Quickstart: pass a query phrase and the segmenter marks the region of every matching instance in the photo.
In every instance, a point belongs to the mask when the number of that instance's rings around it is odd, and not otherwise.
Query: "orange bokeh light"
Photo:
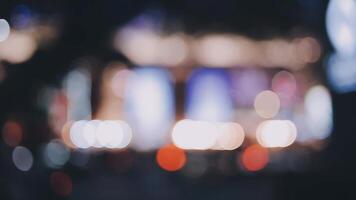
[[[18,122],[10,120],[4,124],[3,131],[3,138],[6,143],[7,144],[12,147],[14,147],[20,144],[22,140],[23,136],[23,131],[21,126]]]
[[[74,144],[71,142],[70,137],[70,127],[71,127],[73,123],[74,122],[70,121],[66,123],[65,123],[62,129],[61,134],[61,138],[64,144],[71,148],[76,148]]]
[[[185,151],[173,145],[166,145],[158,150],[156,157],[157,162],[159,166],[163,169],[167,171],[176,171],[180,169],[185,165],[186,161],[186,156]]]
[[[244,168],[249,171],[258,171],[262,169],[268,164],[269,158],[269,154],[267,149],[262,147],[259,145],[255,144],[255,145],[250,146],[243,151],[241,158],[241,162]]]

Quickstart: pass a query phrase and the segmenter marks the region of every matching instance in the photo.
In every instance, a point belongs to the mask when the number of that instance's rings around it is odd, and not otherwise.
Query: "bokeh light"
[[[356,61],[356,57],[345,57],[336,53],[332,55],[331,55],[327,61],[327,76],[330,84],[335,91],[342,93],[344,93],[356,91],[356,64],[355,66]]]
[[[209,149],[218,150],[233,150],[239,147],[243,143],[245,134],[243,128],[239,124],[230,122],[219,122],[199,121],[184,119],[177,122],[174,127],[172,133],[172,140],[174,144],[180,148],[190,150],[205,150]]]
[[[332,100],[328,89],[321,85],[317,85],[312,87],[307,91],[304,102],[305,106],[306,120],[307,126],[312,137],[315,139],[319,140],[327,138],[331,133],[333,126],[333,117]]]
[[[28,148],[22,146],[18,146],[13,150],[12,154],[12,158],[13,162],[17,169],[18,169],[22,171],[29,171],[31,168],[33,164],[34,158],[33,160],[33,156],[31,152]]]
[[[97,128],[97,134],[99,143],[103,146],[109,148],[117,148],[120,144],[123,139],[124,135],[124,131],[120,123],[118,123],[114,121],[104,121],[100,123]]]
[[[214,146],[216,142],[217,136],[219,132],[219,128],[216,123],[207,122],[203,121],[196,121],[185,119],[176,123],[173,129],[172,136],[173,143],[178,147],[184,149],[206,150]]]
[[[90,72],[83,68],[79,68],[70,72],[66,77],[64,81],[64,86],[68,100],[68,120],[74,120],[91,119],[91,103],[90,99],[91,93],[91,83]]]
[[[84,135],[85,134],[84,129],[85,125],[86,127],[87,121],[83,120],[79,121],[77,121],[73,123],[73,124],[70,128],[70,137],[71,141],[76,147],[81,148],[88,148],[91,146],[85,138]]]
[[[353,0],[331,0],[329,3],[326,15],[326,24],[327,32],[332,43],[338,52],[346,56],[355,55],[356,51],[356,37],[355,39],[356,31],[356,21],[354,20],[356,17],[356,2]]]
[[[356,0],[318,0],[220,1],[134,1],[126,0],[95,1],[85,5],[83,1],[0,1],[0,186],[0,199],[170,199],[267,199],[337,199],[354,195],[351,176],[356,173],[356,151],[354,131],[356,91]]]
[[[143,28],[133,28],[129,27],[122,30],[119,30],[114,39],[114,45],[116,49],[123,53],[134,62],[138,64],[144,65],[155,64],[156,51],[156,49],[158,46],[159,37],[157,33],[149,29]]]
[[[154,30],[149,19],[145,19],[148,25],[138,26],[135,24],[135,20],[131,23],[117,32],[114,39],[114,47],[125,55],[133,62],[140,65],[148,65],[171,66],[175,66],[179,65],[183,63],[187,60],[188,55],[189,47],[183,34],[178,34],[166,35],[159,30]],[[143,19],[146,16],[142,16]]]
[[[273,76],[272,83],[272,90],[278,94],[282,106],[293,106],[295,103],[297,99],[297,83],[295,78],[293,74],[287,71],[280,71]]]
[[[33,37],[27,33],[16,31],[11,31],[11,33],[5,41],[1,42],[0,43],[0,59],[8,62],[13,64],[17,64],[22,63],[27,61],[32,57],[35,52],[37,48],[37,44]]]
[[[262,122],[258,127],[256,133],[257,140],[261,146],[266,147],[286,147],[292,144],[295,140],[297,136],[297,129],[294,123],[288,120],[267,120],[269,121]]]
[[[229,93],[230,89],[229,77],[226,71],[218,69],[206,69],[202,68],[193,72],[188,81],[187,86],[186,109],[186,114],[187,118],[195,120],[218,121],[231,121],[234,115],[234,111],[232,95]]]
[[[298,55],[302,63],[313,63],[319,60],[321,55],[321,47],[319,43],[315,38],[311,37],[305,37],[303,38],[298,38],[294,40],[297,55]]]
[[[69,149],[60,141],[58,140],[54,140],[50,142],[45,146],[43,156],[44,161],[48,166],[53,168],[57,168],[61,167],[66,164],[70,157],[70,153]]]
[[[101,139],[102,136],[98,130],[99,125],[104,122],[101,120],[91,120],[90,123],[91,127],[94,129],[94,133],[95,139],[92,145],[95,148],[101,148],[106,147],[103,144],[103,142],[106,143],[104,142],[106,141],[102,141],[106,139]]]
[[[117,120],[94,120],[88,121],[84,120],[80,120],[73,123],[70,128],[69,133],[70,138],[71,142],[78,148],[86,149],[90,147],[101,148],[103,147],[111,149],[119,149],[124,148],[128,146],[131,140],[132,136],[132,130],[126,122]]]
[[[56,194],[60,196],[66,196],[70,195],[73,189],[73,185],[71,177],[65,173],[60,171],[56,171],[50,174],[50,185],[55,194]]]
[[[72,140],[70,134],[71,136],[70,130],[73,124],[74,123],[70,121],[65,123],[64,124],[61,130],[60,134],[60,138],[64,144],[68,147],[72,149],[77,148],[75,144],[73,144]]]
[[[219,131],[214,149],[227,150],[233,150],[241,146],[244,140],[245,135],[244,130],[241,125],[240,125],[236,123],[229,122],[231,123],[220,123],[219,126]]]
[[[217,33],[204,35],[193,41],[192,50],[194,55],[194,59],[201,65],[212,67],[227,67],[242,66],[247,67],[251,66],[266,67],[271,67],[282,66],[287,69],[294,70],[298,70],[306,66],[307,64],[316,62],[320,58],[321,50],[319,42],[314,37],[297,38],[292,41],[281,39],[273,39],[257,41],[240,35],[224,34],[215,34]]]
[[[4,140],[6,144],[12,147],[14,147],[20,144],[23,138],[23,130],[21,125],[19,122],[11,120],[7,120],[9,121],[6,121],[2,130],[2,135]]]
[[[10,33],[10,26],[8,22],[4,19],[0,19],[0,42],[1,42],[7,39]]]
[[[261,170],[264,168],[265,168],[269,161],[269,154],[268,150],[256,144],[248,147],[244,150],[241,156],[241,162],[245,170],[253,172]]]
[[[123,121],[119,121],[119,122],[121,126],[121,128],[123,132],[123,136],[120,142],[116,147],[119,148],[126,148],[130,143],[133,136],[133,132],[131,128],[128,124],[129,123],[127,123]]]
[[[196,58],[199,63],[206,66],[233,66],[237,64],[247,64],[246,60],[247,61],[250,57],[243,53],[243,50],[246,50],[246,48],[250,48],[248,52],[252,54],[254,50],[251,43],[247,40],[235,41],[237,40],[234,36],[230,35],[218,34],[213,34],[211,35],[204,36],[200,38],[195,42],[193,50]]]
[[[280,107],[280,100],[278,96],[275,92],[268,90],[264,90],[266,91],[263,91],[256,96],[254,103],[254,107],[257,113],[260,117],[267,118],[272,118],[278,114]]]
[[[132,142],[132,146],[138,150],[144,151],[156,149],[167,142],[169,131],[174,120],[175,116],[172,81],[170,74],[164,70],[156,68],[137,68],[132,75],[129,77],[125,94],[125,114],[130,125],[135,132]]]
[[[157,162],[159,166],[163,169],[167,171],[175,171],[179,170],[185,165],[186,161],[186,157],[185,152],[181,149],[180,149],[173,145],[166,145],[158,150],[156,157]]]

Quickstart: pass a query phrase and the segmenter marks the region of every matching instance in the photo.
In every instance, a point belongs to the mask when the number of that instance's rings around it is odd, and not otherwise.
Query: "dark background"
[[[18,65],[6,65],[6,78],[0,85],[0,123],[3,124],[6,119],[13,118],[22,122],[26,129],[24,144],[35,152],[39,145],[49,140],[52,136],[48,134],[49,130],[46,120],[46,113],[36,106],[36,96],[43,85],[59,85],[63,77],[72,67],[72,61],[79,57],[96,57],[99,63],[104,63],[114,59],[124,59],[111,49],[109,38],[114,30],[136,16],[147,10],[155,11],[162,16],[167,31],[174,31],[176,27],[169,25],[178,22],[186,33],[195,34],[208,31],[234,32],[258,39],[278,37],[290,37],[294,35],[313,34],[322,44],[324,57],[333,51],[326,34],[325,25],[325,13],[328,1],[324,0],[251,0],[247,1],[227,0],[171,0],[167,1],[139,0],[50,0],[28,0],[24,1],[0,0],[0,17],[8,20],[15,6],[24,3],[44,18],[49,17],[57,19],[61,28],[61,34],[55,43],[47,49],[38,50],[30,60]],[[310,158],[311,162],[307,169],[300,172],[263,172],[255,174],[242,174],[222,175],[213,170],[203,177],[196,179],[185,178],[177,173],[170,173],[160,170],[156,164],[153,153],[144,153],[127,152],[132,161],[130,170],[112,170],[107,160],[120,159],[127,154],[114,155],[105,153],[93,156],[88,167],[84,169],[66,166],[63,170],[72,176],[73,184],[73,193],[68,197],[59,197],[51,191],[48,178],[51,170],[35,162],[30,172],[26,173],[16,170],[11,161],[11,149],[1,142],[0,147],[0,199],[164,199],[317,199],[356,199],[354,188],[356,184],[356,133],[355,129],[356,115],[356,93],[340,94],[332,93],[334,114],[334,130],[328,145],[324,150],[315,152]],[[320,76],[324,77],[323,60],[316,67]],[[235,156],[226,152],[226,157],[231,159]],[[214,160],[218,155],[213,155],[210,159]],[[214,169],[214,163],[210,167]]]

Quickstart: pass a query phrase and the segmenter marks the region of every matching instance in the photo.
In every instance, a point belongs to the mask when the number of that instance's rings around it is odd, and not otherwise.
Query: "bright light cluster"
[[[355,37],[356,30],[355,26],[356,24],[355,20],[356,14],[356,5],[355,1],[351,0],[331,0],[329,3],[326,16],[326,24],[327,32],[331,41],[331,42],[338,52],[346,56],[355,55],[356,51],[356,42]]]
[[[69,131],[70,140],[73,145],[78,148],[83,148],[83,149],[91,147],[100,148],[119,149],[127,147],[131,140],[132,136],[132,131],[130,127],[126,122],[122,121],[106,120],[107,121],[95,120],[88,121],[84,120],[80,120],[73,123]]]
[[[243,128],[239,124],[230,122],[227,123],[219,122],[197,121],[186,119],[180,121],[174,126],[172,134],[172,139],[174,144],[178,147],[183,149],[196,150],[205,150],[209,149],[218,150],[233,150],[239,147],[243,143],[245,134]]]
[[[319,42],[313,37],[296,38],[290,41],[279,39],[256,41],[252,39],[238,35],[226,34],[208,34],[198,37],[194,37],[179,32],[168,35],[161,30],[150,26],[137,27],[136,25],[129,24],[115,34],[114,41],[114,48],[127,56],[132,62],[141,65],[179,66],[190,61],[196,62],[201,65],[213,67],[252,66],[263,66],[268,67],[283,66],[289,69],[298,69],[310,63],[313,63],[320,59],[321,49]]]
[[[356,90],[356,83],[355,79],[356,69],[355,65],[356,51],[356,20],[355,22],[356,14],[356,1],[352,0],[330,0],[328,6],[326,14],[326,29],[330,40],[336,51],[332,54],[328,60],[327,65],[327,73],[330,84],[335,91],[342,93],[351,92]]]
[[[135,131],[135,136],[132,142],[132,147],[140,151],[146,151],[156,149],[160,147],[166,143],[167,134],[168,134],[171,127],[174,122],[175,111],[174,104],[174,92],[172,83],[172,79],[168,71],[156,68],[151,67],[147,68],[136,68],[127,80],[127,87],[125,88],[123,109],[125,114],[124,115],[125,119],[130,123]]]
[[[187,59],[189,51],[187,43],[183,35],[177,34],[175,35],[165,36],[158,34],[154,31],[146,29],[129,27],[119,31],[115,39],[114,44],[116,49],[123,52],[129,58],[137,63],[142,65],[149,64],[155,65],[174,66],[181,64]]]
[[[297,136],[297,131],[296,127],[293,122],[292,122],[288,120],[268,120],[263,122],[258,126],[256,134],[257,140],[262,147],[271,147],[269,148],[278,147],[286,147],[292,144],[295,140]]]

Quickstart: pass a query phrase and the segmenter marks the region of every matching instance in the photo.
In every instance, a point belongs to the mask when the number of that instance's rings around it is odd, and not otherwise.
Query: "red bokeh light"
[[[64,196],[69,196],[72,191],[72,181],[71,179],[66,173],[57,171],[58,172],[53,172],[50,176],[50,182],[52,189],[57,195]]]
[[[23,136],[23,131],[21,126],[18,122],[10,120],[4,124],[3,131],[3,138],[6,144],[7,144],[12,147],[14,147],[20,144],[22,140]]]
[[[255,144],[255,145],[250,146],[243,151],[241,158],[241,162],[244,168],[249,171],[258,171],[262,169],[268,164],[269,158],[269,154],[267,149],[262,147],[259,145]]]
[[[160,167],[165,170],[170,171],[176,171],[180,169],[185,165],[186,161],[186,156],[185,152],[181,149],[173,145],[166,145],[158,150],[156,157],[157,162]]]

